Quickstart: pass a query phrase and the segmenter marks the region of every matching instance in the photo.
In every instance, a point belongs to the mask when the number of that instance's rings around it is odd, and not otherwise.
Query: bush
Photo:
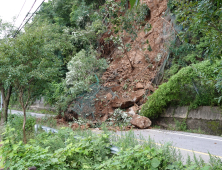
[[[22,142],[17,142],[14,137],[15,129],[7,125],[4,134],[5,137],[2,143],[3,145],[0,149],[0,154],[2,158],[0,162],[0,167],[4,166],[5,169],[28,169],[28,167],[34,166],[41,170],[52,170],[86,169],[97,169],[106,170],[115,169],[119,170],[126,169],[204,169],[202,168],[219,170],[221,166],[221,159],[216,159],[210,155],[210,163],[206,164],[201,160],[199,161],[194,155],[194,162],[191,162],[189,158],[185,166],[181,160],[181,156],[172,145],[168,144],[158,146],[153,140],[149,139],[147,141],[138,139],[133,132],[126,133],[121,140],[118,135],[118,140],[113,139],[114,135],[102,134],[96,134],[88,133],[82,134],[85,138],[76,135],[74,139],[75,132],[67,128],[59,130],[59,132],[55,134],[42,132],[27,144],[23,144]],[[111,155],[110,149],[111,141],[122,150],[117,154]]]
[[[23,139],[23,134],[22,129],[24,116],[23,115],[9,114],[8,117],[8,125],[11,125],[9,126],[15,129],[15,131],[14,138],[15,138],[17,142]],[[34,129],[34,125],[36,124],[36,118],[28,114],[27,113],[26,120],[26,124],[25,128],[27,133],[28,138],[30,138],[33,133]]]
[[[163,111],[167,106],[172,105],[188,105],[192,108],[196,108],[202,105],[219,105],[215,98],[219,96],[214,86],[217,75],[217,72],[215,72],[215,68],[216,68],[221,64],[218,62],[212,64],[208,61],[203,61],[203,62],[196,64],[191,65],[182,69],[176,74],[170,78],[168,82],[161,85],[159,87],[152,95],[148,97],[148,101],[144,104],[141,110],[141,114],[147,117],[152,118],[157,118]]]
[[[96,52],[91,49],[88,52],[84,50],[82,50],[78,53],[72,59],[68,64],[68,68],[69,72],[66,73],[66,83],[70,88],[70,92],[74,95],[80,94],[81,92],[89,90],[89,85],[94,82],[96,81],[95,74],[98,74],[104,71],[107,67],[108,66],[105,59],[101,59],[97,60],[96,56]]]
[[[4,168],[16,169],[28,169],[28,167],[35,166],[39,169],[46,169],[48,170],[53,169],[57,170],[64,169],[94,169],[102,162],[106,160],[111,157],[109,136],[105,134],[98,135],[94,138],[95,137],[90,136],[83,138],[74,138],[74,132],[70,130],[65,129],[61,129],[58,134],[46,133],[42,133],[37,136],[35,140],[31,140],[29,143],[24,145],[22,142],[18,142],[14,137],[15,129],[8,125],[4,134],[3,146],[0,149],[0,155],[2,155],[1,163],[4,164]]]

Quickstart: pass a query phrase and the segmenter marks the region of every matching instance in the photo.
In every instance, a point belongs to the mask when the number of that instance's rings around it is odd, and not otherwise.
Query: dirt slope
[[[132,69],[126,55],[123,55],[119,49],[113,49],[107,52],[107,56],[109,55],[111,62],[108,68],[102,77],[105,87],[111,88],[113,93],[104,93],[101,95],[97,95],[96,110],[96,115],[100,117],[102,121],[106,120],[115,108],[119,108],[125,109],[129,111],[131,106],[133,106],[132,110],[136,111],[140,109],[142,104],[146,101],[146,96],[153,92],[156,88],[154,84],[155,77],[163,62],[166,57],[166,51],[164,45],[163,25],[165,21],[162,17],[167,8],[167,0],[141,0],[141,3],[146,3],[150,9],[151,15],[147,22],[151,23],[152,29],[148,32],[144,31],[144,27],[139,31],[138,38],[132,44],[131,39],[124,39],[125,43],[131,43],[133,48],[128,54],[129,58],[133,65],[134,69]],[[153,51],[144,51],[140,49],[148,48],[148,45],[142,42],[146,42],[147,39]]]

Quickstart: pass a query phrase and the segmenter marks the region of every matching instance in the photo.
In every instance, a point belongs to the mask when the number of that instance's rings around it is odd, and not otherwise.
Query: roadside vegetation
[[[159,87],[154,93],[154,94],[148,97],[148,101],[142,106],[141,114],[150,118],[156,118],[169,106],[189,106],[190,109],[194,109],[200,106],[221,106],[221,93],[222,86],[221,82],[222,76],[221,64],[222,48],[222,21],[221,23],[222,13],[221,9],[222,5],[222,1],[218,0],[213,1],[211,0],[192,1],[184,0],[179,1],[175,0],[169,0],[168,4],[171,14],[176,16],[176,24],[181,27],[181,31],[176,33],[176,41],[172,42],[170,48],[169,47],[170,53],[167,63],[163,82]]]
[[[119,136],[114,133],[108,132],[105,126],[103,126],[103,130],[98,134],[95,132],[84,130],[80,130],[73,131],[70,127],[65,127],[58,129],[58,133],[47,133],[39,129],[36,132],[34,128],[35,120],[32,116],[27,117],[28,132],[27,139],[28,139],[27,144],[23,144],[21,131],[23,120],[22,116],[10,116],[7,126],[5,126],[2,136],[3,141],[2,142],[3,146],[0,147],[0,154],[2,158],[0,166],[11,169],[27,169],[33,166],[43,170],[52,169],[101,169],[164,169],[195,169],[208,170],[212,169],[216,170],[221,168],[221,160],[210,155],[210,162],[206,163],[200,158],[196,158],[195,154],[192,162],[190,157],[186,158],[182,158],[180,154],[170,143],[162,144],[157,144],[151,139],[144,139],[141,135],[139,138],[135,136],[133,132],[129,132],[124,135]],[[113,145],[119,148],[119,153],[112,153],[110,149]]]
[[[194,162],[189,158],[182,158],[179,152],[170,144],[155,144],[155,141],[142,139],[138,140],[131,132],[120,137],[110,132],[105,125],[128,126],[131,118],[128,114],[115,106],[115,111],[105,119],[106,123],[97,122],[99,127],[103,129],[103,133],[97,134],[84,130],[85,118],[79,113],[70,112],[77,115],[75,119],[71,117],[72,122],[64,127],[59,127],[57,121],[53,118],[36,119],[27,114],[29,106],[36,100],[44,97],[45,102],[55,108],[57,114],[64,117],[67,109],[80,94],[93,91],[90,85],[103,81],[101,77],[113,59],[110,51],[108,59],[104,55],[108,45],[109,50],[115,47],[119,52],[117,61],[125,56],[128,67],[124,68],[130,74],[136,69],[129,52],[135,47],[145,59],[147,65],[140,73],[146,70],[153,71],[155,75],[164,59],[155,55],[151,60],[147,53],[152,51],[149,40],[142,39],[138,41],[138,34],[142,32],[145,38],[153,31],[151,24],[147,22],[151,17],[149,8],[145,3],[141,4],[139,0],[50,0],[43,3],[40,9],[34,16],[31,22],[26,24],[20,32],[11,23],[4,23],[0,18],[0,89],[4,104],[1,113],[1,127],[0,167],[4,166],[5,169],[28,169],[31,165],[43,170],[59,169],[134,169],[182,169],[217,170],[221,169],[221,160],[210,155],[210,162],[206,163],[201,159],[193,158]],[[150,118],[157,118],[169,105],[189,105],[190,109],[204,105],[221,106],[222,74],[221,56],[222,52],[222,4],[221,0],[169,0],[168,7],[172,15],[176,15],[176,23],[182,28],[180,32],[176,32],[176,41],[170,43],[169,54],[162,83],[153,87],[150,83],[148,88],[142,87],[137,87],[145,93],[138,97],[138,102],[126,101],[130,105],[139,108],[145,102],[141,110],[140,114]],[[134,87],[142,81],[135,78],[139,73],[130,80],[127,76],[114,83],[123,84],[124,96],[128,99],[130,91],[134,91]],[[39,129],[35,132],[34,125],[39,124],[58,129],[58,133],[47,133]],[[8,109],[14,105],[19,105],[23,112],[23,116],[17,115],[8,115]],[[177,130],[183,130],[187,128],[186,124],[177,122]],[[115,154],[109,149],[113,145],[119,147],[120,151]],[[71,123],[76,123],[79,128],[71,129]],[[146,80],[153,82],[154,78],[149,75]],[[134,86],[129,86],[129,81],[134,82]],[[116,77],[117,69],[111,74]],[[101,100],[103,107],[107,106],[103,100]],[[114,92],[110,98],[116,98]],[[141,45],[133,47],[133,43]],[[182,159],[187,159],[186,164]],[[138,65],[143,61],[137,61]],[[150,95],[147,100],[146,95]]]

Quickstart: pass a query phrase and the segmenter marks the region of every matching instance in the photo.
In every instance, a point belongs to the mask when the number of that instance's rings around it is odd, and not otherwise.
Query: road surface
[[[26,112],[26,113],[31,115],[32,116],[36,117],[37,118],[42,118],[46,116],[54,116],[56,115],[44,114],[30,112]],[[12,110],[8,110],[9,115],[11,113],[12,114],[23,115],[23,111]]]
[[[183,161],[185,162],[187,158],[187,155],[190,155],[191,158],[193,158],[193,153],[195,154],[198,159],[200,155],[201,156],[205,162],[209,162],[210,157],[209,156],[208,152],[212,155],[216,156],[222,160],[222,137],[216,136],[207,135],[191,133],[175,131],[162,130],[156,129],[147,129],[143,130],[134,130],[135,137],[136,135],[139,141],[140,139],[139,135],[142,135],[144,139],[142,140],[145,140],[149,138],[154,139],[155,143],[159,144],[157,145],[163,144],[167,142],[171,142],[176,149],[180,150],[181,153],[184,159]],[[119,135],[129,132],[118,132],[115,134]]]

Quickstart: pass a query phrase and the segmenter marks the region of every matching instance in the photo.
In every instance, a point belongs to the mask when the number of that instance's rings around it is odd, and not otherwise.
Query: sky
[[[15,23],[13,24],[17,27],[19,27],[26,15],[31,8],[35,0],[0,0],[0,18],[4,21],[10,22],[13,23],[13,17],[18,17]],[[38,7],[42,2],[44,0],[36,0],[36,2],[31,11],[32,14]],[[21,12],[19,16],[18,15],[21,9],[23,10]],[[25,2],[24,8],[22,9],[22,7]],[[44,1],[47,2],[48,0]]]

